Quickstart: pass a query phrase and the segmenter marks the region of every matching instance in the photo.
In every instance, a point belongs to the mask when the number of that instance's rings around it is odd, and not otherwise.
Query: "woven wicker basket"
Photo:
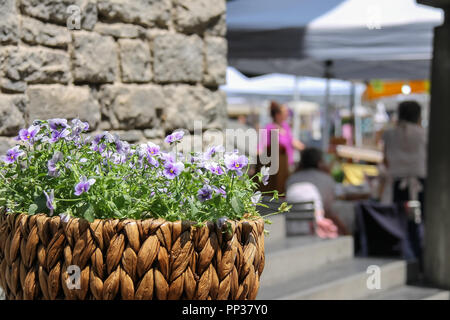
[[[4,289],[7,299],[155,299],[255,299],[259,286],[259,279],[264,267],[264,223],[261,219],[231,222],[233,233],[222,232],[213,222],[198,228],[184,222],[168,222],[162,219],[134,220],[96,220],[92,223],[79,219],[71,219],[66,223],[59,218],[42,215],[8,214],[0,213],[0,286]],[[79,289],[70,288],[68,266],[79,266]]]

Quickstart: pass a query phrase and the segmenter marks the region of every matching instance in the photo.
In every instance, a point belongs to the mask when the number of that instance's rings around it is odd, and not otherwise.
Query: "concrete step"
[[[281,282],[273,282],[269,286],[262,282],[257,299],[276,299],[289,300],[315,300],[330,299],[334,300],[349,299],[359,299],[403,285],[406,280],[406,262],[399,260],[386,259],[378,258],[351,258],[346,260],[331,262],[326,265],[301,275],[289,278],[288,280]],[[369,290],[367,286],[367,280],[372,274],[367,274],[367,268],[373,265],[380,267],[381,288]],[[278,272],[283,274],[283,269],[279,269]]]
[[[267,287],[287,281],[292,278],[315,270],[331,262],[349,259],[353,256],[353,238],[350,236],[345,236],[334,239],[324,240],[314,236],[302,236],[300,237],[292,237],[280,239],[273,241],[265,241],[266,265],[261,277],[261,286]]]
[[[381,293],[375,294],[369,297],[370,300],[450,300],[450,292],[443,290],[435,288],[407,285],[396,287]]]

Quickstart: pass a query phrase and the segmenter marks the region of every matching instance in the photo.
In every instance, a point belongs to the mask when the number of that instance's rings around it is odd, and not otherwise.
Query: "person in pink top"
[[[290,126],[287,122],[289,115],[289,111],[287,107],[276,102],[272,100],[270,107],[270,112],[273,122],[266,125],[265,129],[267,130],[266,136],[261,137],[262,139],[260,146],[262,148],[266,147],[270,145],[270,141],[271,131],[277,129],[279,130],[279,144],[280,148],[285,148],[288,159],[288,163],[291,168],[294,164],[294,148],[301,151],[305,148],[304,144],[299,140],[293,137]]]

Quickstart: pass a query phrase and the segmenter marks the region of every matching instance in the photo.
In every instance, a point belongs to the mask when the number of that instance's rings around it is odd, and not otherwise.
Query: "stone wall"
[[[225,120],[225,96],[217,87],[225,82],[227,44],[225,38],[225,0],[0,0],[0,152],[2,153],[15,142],[11,139],[21,127],[29,125],[32,120],[59,117],[69,118],[76,117],[87,120],[94,131],[107,130],[116,132],[124,139],[134,142],[146,140],[159,140],[168,132],[178,128],[193,130],[193,120],[201,120],[203,129],[221,129]],[[80,10],[80,30],[73,30],[73,16],[67,8],[75,4]]]

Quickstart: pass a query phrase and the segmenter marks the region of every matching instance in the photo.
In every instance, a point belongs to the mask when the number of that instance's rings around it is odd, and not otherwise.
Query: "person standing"
[[[404,101],[399,104],[398,109],[398,121],[395,127],[389,129],[383,134],[384,150],[384,162],[393,184],[393,202],[404,208],[406,203],[411,200],[415,200],[420,202],[422,210],[422,220],[425,220],[424,203],[424,196],[426,187],[427,145],[427,134],[425,129],[420,125],[421,119],[421,106],[415,101]],[[422,251],[423,225],[409,222],[409,234],[412,246],[417,258],[422,262]]]
[[[274,130],[278,130],[278,141],[279,153],[278,157],[279,163],[279,168],[278,172],[270,177],[268,186],[262,188],[262,191],[269,190],[277,190],[281,193],[285,193],[285,184],[290,172],[294,165],[294,149],[301,150],[305,148],[304,144],[299,140],[293,137],[291,129],[287,121],[289,116],[289,110],[285,105],[281,105],[273,100],[270,105],[270,113],[272,120],[272,122],[266,125],[260,139],[259,148],[259,154],[264,150],[262,149],[267,149],[267,154],[271,154],[271,135]]]

